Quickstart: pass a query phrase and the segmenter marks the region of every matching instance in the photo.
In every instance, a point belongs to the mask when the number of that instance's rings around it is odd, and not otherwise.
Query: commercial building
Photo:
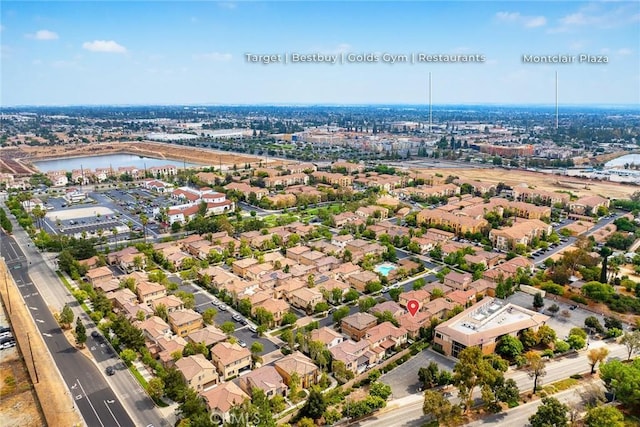
[[[548,316],[509,303],[505,304],[497,299],[488,297],[450,319],[436,326],[434,337],[434,348],[439,348],[445,355],[456,357],[465,348],[473,346],[479,346],[484,354],[494,353],[496,345],[500,338],[506,335],[516,336],[526,329],[536,330],[548,320]]]

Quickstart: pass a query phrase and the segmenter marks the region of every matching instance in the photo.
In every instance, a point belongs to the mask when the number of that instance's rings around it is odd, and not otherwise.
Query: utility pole
[[[557,130],[559,126],[559,122],[558,111],[559,113],[558,106],[558,73],[556,70],[555,75],[555,117],[556,115],[555,126],[556,130]]]
[[[429,72],[429,134],[431,134],[432,130],[432,74],[433,73]]]

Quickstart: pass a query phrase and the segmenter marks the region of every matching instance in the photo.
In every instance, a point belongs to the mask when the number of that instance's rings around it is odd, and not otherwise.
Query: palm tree
[[[118,240],[117,242],[117,237],[118,231],[116,227],[113,227],[111,230],[111,232],[114,238],[116,246],[117,248]]]
[[[141,214],[140,217],[141,222],[143,226],[144,239],[144,243],[146,243],[146,239],[147,235],[146,227],[148,223],[148,218],[145,214]]]

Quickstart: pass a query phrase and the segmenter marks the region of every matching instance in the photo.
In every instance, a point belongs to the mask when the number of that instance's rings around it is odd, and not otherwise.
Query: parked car
[[[242,348],[246,348],[247,346],[247,344],[243,341],[239,340],[238,343]]]
[[[115,374],[115,369],[111,366],[110,366],[106,368],[106,374],[109,376],[111,376]]]
[[[220,304],[219,306],[219,310],[223,311],[227,311],[227,306],[223,305],[225,304]]]

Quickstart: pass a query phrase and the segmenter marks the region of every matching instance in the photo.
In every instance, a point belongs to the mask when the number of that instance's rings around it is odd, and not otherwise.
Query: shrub
[[[564,353],[570,350],[570,346],[567,342],[560,340],[559,340],[555,342],[555,350],[553,350],[557,353]]]
[[[572,295],[570,299],[575,302],[582,304],[588,304],[588,301],[583,297],[579,295]]]
[[[574,374],[570,376],[570,378],[578,380],[581,380],[582,379],[582,375],[580,374]]]

